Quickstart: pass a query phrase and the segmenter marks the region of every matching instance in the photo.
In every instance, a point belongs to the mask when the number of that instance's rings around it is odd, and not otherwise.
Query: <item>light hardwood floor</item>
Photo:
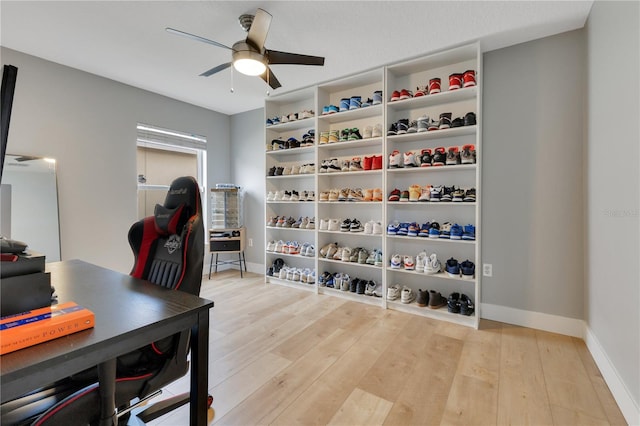
[[[583,341],[575,338],[484,320],[478,330],[327,296],[275,285],[265,285],[263,276],[248,273],[242,280],[237,271],[224,271],[203,282],[201,296],[215,301],[211,315],[209,389],[215,400],[209,414],[211,425],[378,425],[417,425],[440,424],[478,425],[623,425],[625,421]],[[188,415],[186,406],[152,423],[160,426],[187,425]],[[188,376],[166,388],[170,393],[188,390]]]

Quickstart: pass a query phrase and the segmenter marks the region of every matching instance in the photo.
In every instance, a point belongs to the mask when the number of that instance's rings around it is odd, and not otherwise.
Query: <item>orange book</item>
[[[93,312],[73,302],[68,302],[0,318],[0,355],[8,353],[27,347],[55,339],[70,334],[94,327],[95,317]]]

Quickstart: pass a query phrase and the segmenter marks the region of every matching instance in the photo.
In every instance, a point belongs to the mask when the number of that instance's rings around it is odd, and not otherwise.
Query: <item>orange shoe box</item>
[[[72,301],[47,307],[33,310],[0,318],[0,355],[8,353],[94,327],[95,319],[94,313]]]

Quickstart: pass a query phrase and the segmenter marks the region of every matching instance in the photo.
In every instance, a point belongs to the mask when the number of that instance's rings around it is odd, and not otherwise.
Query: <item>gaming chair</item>
[[[177,290],[199,295],[202,277],[204,250],[204,230],[198,182],[192,177],[179,177],[172,182],[163,205],[156,205],[154,215],[143,219],[133,224],[127,237],[136,259],[130,275],[146,280],[170,290]],[[119,357],[117,361],[115,400],[120,424],[126,423],[130,412],[132,400],[143,401],[168,384],[185,375],[189,367],[187,359],[189,349],[190,329],[163,339]],[[63,425],[98,423],[100,415],[100,400],[97,379],[97,370],[92,368],[51,386],[2,405],[2,424]],[[188,402],[190,395],[184,394],[154,404],[136,416],[144,422],[152,420]],[[48,400],[48,408],[35,408]],[[39,412],[38,416],[33,415],[34,411]],[[212,400],[209,396],[209,406]]]

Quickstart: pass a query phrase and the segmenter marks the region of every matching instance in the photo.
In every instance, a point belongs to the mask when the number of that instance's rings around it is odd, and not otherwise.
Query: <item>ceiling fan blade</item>
[[[266,71],[262,74],[259,76],[274,90],[282,86],[281,85],[280,83],[273,73],[271,69],[267,67]]]
[[[178,35],[198,41],[202,42],[226,49],[233,50],[232,48],[217,42],[195,35],[178,30],[171,28],[166,28],[167,32]]]
[[[264,45],[269,29],[272,18],[272,15],[262,9],[258,8],[255,15],[247,36],[246,40],[260,51],[263,49]]]
[[[311,65],[324,66],[324,57],[306,55],[293,53],[270,50],[266,49],[265,54],[267,60],[270,65],[277,64]]]
[[[217,66],[211,69],[200,74],[200,76],[208,77],[227,68],[231,66],[232,64],[233,63],[229,62]]]

